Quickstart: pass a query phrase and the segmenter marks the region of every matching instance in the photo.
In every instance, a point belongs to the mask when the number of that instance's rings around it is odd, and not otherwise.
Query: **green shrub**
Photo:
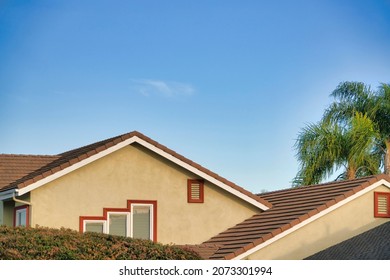
[[[52,229],[40,227],[34,228],[0,226],[0,259],[5,260],[193,260],[200,259],[199,255],[192,251],[177,246],[165,245],[146,240],[135,239],[96,233],[86,233],[82,234],[76,231],[68,229]]]

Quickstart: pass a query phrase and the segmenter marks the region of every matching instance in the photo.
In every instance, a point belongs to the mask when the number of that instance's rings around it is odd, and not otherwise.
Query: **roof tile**
[[[82,154],[77,157],[79,161],[79,162],[88,158],[89,157],[85,154]]]
[[[299,224],[300,223],[299,219],[295,219],[289,223],[290,227],[293,227]]]
[[[247,244],[242,248],[243,250],[244,251],[240,253],[240,254],[245,252],[255,247],[257,245],[252,242],[251,242]]]
[[[46,171],[43,173],[43,177],[47,177],[51,175],[52,173],[52,171],[51,170],[47,170],[49,171]]]
[[[309,218],[310,218],[308,214],[305,214],[299,217],[298,218],[300,222],[302,222],[308,219]]]
[[[307,213],[309,217],[311,217],[319,213],[320,212],[316,209],[314,209],[312,210]]]
[[[355,192],[352,190],[349,191],[345,193],[344,192],[344,197],[347,198],[353,195],[354,195]]]
[[[283,232],[281,229],[282,228],[278,228],[276,229],[271,232],[272,236],[274,236],[274,237],[279,234]]]
[[[65,162],[60,165],[60,169],[63,169],[61,170],[65,169],[70,166],[70,162]]]
[[[335,199],[333,199],[331,200],[325,203],[327,204],[324,204],[328,207],[330,207],[334,205],[335,203],[336,205],[336,203]]]

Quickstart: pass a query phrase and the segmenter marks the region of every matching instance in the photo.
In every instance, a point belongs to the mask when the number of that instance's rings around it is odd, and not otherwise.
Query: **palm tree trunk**
[[[386,139],[385,144],[386,148],[384,162],[384,173],[388,175],[390,175],[390,138],[388,139]]]
[[[356,169],[354,168],[349,167],[347,171],[347,178],[348,180],[353,179],[357,178],[356,177]]]

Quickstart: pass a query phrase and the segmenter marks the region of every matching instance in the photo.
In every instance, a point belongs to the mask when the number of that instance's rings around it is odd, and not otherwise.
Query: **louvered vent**
[[[378,197],[378,213],[381,214],[387,214],[388,206],[388,197],[386,196],[381,195],[379,196]]]
[[[200,184],[198,183],[195,183],[191,184],[191,199],[194,200],[199,200],[200,198]]]
[[[197,180],[189,179],[188,181],[187,190],[188,202],[191,203],[203,203],[204,199],[204,185],[203,180]]]
[[[375,203],[375,217],[390,217],[390,193],[382,193],[376,192],[374,193]]]

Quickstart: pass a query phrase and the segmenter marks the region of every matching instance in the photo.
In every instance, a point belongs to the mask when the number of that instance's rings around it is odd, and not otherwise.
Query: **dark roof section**
[[[178,159],[223,183],[270,208],[272,207],[272,204],[260,197],[250,192],[228,180],[200,165],[190,160],[144,135],[136,131],[135,131],[114,137],[72,150],[63,153],[55,156],[49,156],[43,161],[29,161],[23,173],[15,173],[11,180],[9,179],[1,179],[4,185],[0,185],[0,191],[16,188],[23,188],[29,185],[81,161],[101,152],[134,136],[135,136],[160,149]],[[12,162],[12,155],[4,166],[10,166],[5,169],[17,168],[19,161]],[[4,176],[1,169],[0,177]],[[11,162],[13,167],[11,168]]]
[[[379,226],[365,232],[352,238],[335,245],[306,258],[308,260],[390,260],[390,222],[387,222]]]
[[[325,184],[301,187],[272,192],[261,194],[261,197],[272,203],[273,208],[261,213],[255,215],[250,218],[219,234],[206,241],[201,245],[209,245],[213,244],[219,246],[218,250],[212,255],[207,258],[212,259],[232,259],[259,245],[306,220],[335,204],[347,198],[373,184],[381,179],[385,179],[390,182],[390,177],[382,174],[381,175],[366,177],[353,180],[332,182]]]

